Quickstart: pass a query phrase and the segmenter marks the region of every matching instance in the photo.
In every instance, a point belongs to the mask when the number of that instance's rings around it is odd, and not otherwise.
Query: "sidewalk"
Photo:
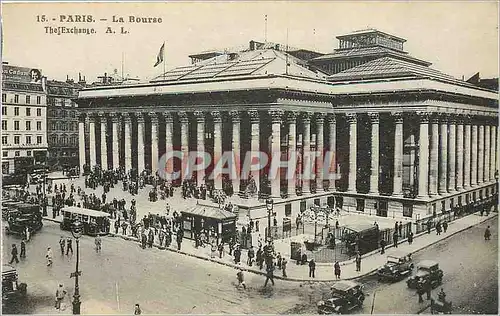
[[[429,235],[425,232],[415,235],[412,245],[409,245],[406,240],[402,240],[397,248],[398,252],[404,252],[413,253],[426,248],[438,242],[470,228],[498,215],[497,213],[491,213],[487,216],[480,216],[478,212],[450,222],[447,232],[438,236],[433,229]],[[177,250],[175,240],[167,250],[198,258],[204,260],[236,268],[241,268],[246,271],[258,274],[265,275],[265,267],[261,271],[255,265],[251,267],[246,264],[247,258],[247,254],[246,250],[242,250],[241,263],[238,265],[234,264],[233,257],[228,255],[228,248],[226,246],[223,258],[219,258],[217,253],[217,257],[211,259],[210,252],[210,246],[195,248],[194,241],[183,239],[181,250]],[[375,271],[386,262],[387,255],[394,251],[393,244],[386,246],[386,253],[382,256],[378,250],[362,255],[361,272],[355,271],[355,266],[354,259],[340,262],[341,268],[341,279],[346,280],[359,278]],[[297,265],[295,261],[287,259],[288,263],[287,268],[287,278],[282,277],[282,270],[275,270],[275,278],[292,281],[307,281],[316,282],[335,281],[335,277],[333,273],[333,263],[316,263],[316,278],[312,278],[308,277],[309,269],[307,265]],[[137,242],[139,241],[134,237],[111,233],[110,236],[114,236]],[[56,222],[61,220],[44,217],[44,219]],[[154,247],[161,248],[155,244]]]

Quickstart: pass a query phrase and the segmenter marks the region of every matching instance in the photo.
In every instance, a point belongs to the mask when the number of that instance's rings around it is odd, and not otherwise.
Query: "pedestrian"
[[[428,220],[426,224],[427,226],[427,234],[430,234],[431,230],[431,227],[432,225],[430,220]]]
[[[413,233],[411,230],[408,234],[408,239],[407,237],[409,245],[411,245],[413,241]]]
[[[118,232],[120,226],[120,222],[119,220],[115,220],[114,225],[115,233],[117,236]]]
[[[393,239],[394,247],[397,248],[398,246],[397,247],[398,239],[398,233],[395,231],[393,234]]]
[[[309,262],[309,277],[315,278],[315,270],[316,264],[314,260],[314,258],[312,258]]]
[[[30,228],[28,227],[25,228],[26,241],[29,242],[30,240],[31,235]]]
[[[422,279],[421,279],[417,282],[416,289],[417,289],[418,301],[419,303],[423,303],[423,300],[422,295],[423,295],[425,291],[424,289],[424,285]]]
[[[246,291],[246,285],[244,279],[244,274],[242,269],[240,268],[238,272],[237,272],[238,288],[241,285]]]
[[[271,282],[274,287],[274,273],[273,275],[274,266],[272,265],[268,265],[266,268],[266,278],[264,286],[265,288],[267,285],[268,281],[272,281]]]
[[[491,235],[490,226],[487,226],[487,227],[484,233],[484,237],[485,241],[490,240]]]
[[[65,252],[65,248],[66,242],[65,238],[62,236],[61,235],[59,242],[61,252],[61,256],[64,256]]]
[[[402,237],[402,230],[403,226],[402,221],[400,221],[398,227],[398,235]]]
[[[384,254],[385,253],[386,241],[383,239],[380,240],[381,254]]]
[[[18,254],[18,250],[16,244],[12,244],[12,248],[11,253],[12,256],[10,261],[9,264],[11,264],[15,261],[17,263],[19,263]]]
[[[286,268],[287,266],[287,262],[286,257],[283,257],[282,260],[281,264],[282,274],[284,278],[287,278]]]
[[[356,263],[356,270],[358,273],[361,269],[361,255],[359,251],[358,251],[356,255],[355,261]]]
[[[442,225],[443,229],[443,232],[446,233],[447,232],[448,224],[446,221],[445,222],[444,221]]]
[[[47,266],[52,266],[52,262],[53,256],[52,251],[50,247],[48,247],[47,250],[46,256],[47,262]]]
[[[247,263],[250,266],[254,265],[253,264],[253,259],[255,255],[254,249],[253,246],[251,246],[247,253],[247,258],[248,256]]]
[[[176,240],[177,242],[178,250],[181,250],[182,238],[183,240],[183,234],[184,234],[182,229],[179,229],[177,232],[177,236]]]
[[[236,245],[236,247],[234,251],[234,262],[235,264],[239,264],[240,263],[241,255],[241,250],[239,245]]]
[[[276,257],[277,261],[277,265],[278,269],[280,269],[281,271],[282,265],[282,259],[283,259],[280,253],[278,252],[277,256]]]
[[[224,247],[224,243],[221,241],[218,246],[219,258],[222,258],[223,257]]]
[[[139,304],[135,304],[134,311],[134,315],[141,315],[142,311]]]
[[[101,251],[101,242],[102,242],[100,237],[98,234],[95,238],[96,253],[100,253]]]
[[[432,285],[430,281],[431,280],[426,280],[428,281],[424,281],[424,288],[426,293],[427,299],[428,300],[432,299],[431,298]]]
[[[66,240],[66,255],[69,255],[70,250],[71,251],[71,255],[73,255],[72,242],[72,238],[70,237],[69,236]]]
[[[151,227],[149,228],[148,237],[148,247],[151,248],[153,247],[154,239],[154,235],[153,228]]]
[[[338,261],[336,261],[334,265],[334,272],[336,279],[340,279],[341,271],[340,265]]]
[[[436,234],[439,235],[440,235],[441,231],[441,227],[442,227],[440,222],[438,221],[436,225]]]
[[[61,305],[67,293],[62,284],[59,284],[59,285],[56,291],[55,298],[55,308],[59,310],[61,309]]]
[[[211,252],[210,256],[211,258],[215,258],[217,250],[217,247],[215,241],[213,241],[211,245],[211,249],[210,247]]]
[[[20,244],[20,257],[21,259],[25,259],[26,257],[26,244],[24,240],[22,240]]]

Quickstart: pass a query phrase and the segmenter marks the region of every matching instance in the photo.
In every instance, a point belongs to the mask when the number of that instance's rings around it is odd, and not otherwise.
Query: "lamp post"
[[[272,240],[271,227],[271,215],[273,210],[274,204],[274,203],[273,199],[269,198],[266,201],[266,206],[268,213],[268,241],[270,241]]]
[[[74,306],[72,311],[74,315],[80,315],[80,304],[81,306],[79,291],[79,276],[81,275],[81,271],[79,271],[79,239],[83,232],[83,224],[78,220],[72,223],[72,228],[71,232],[76,241],[76,268],[74,273],[71,273],[70,277],[75,277],[75,286],[72,305]]]

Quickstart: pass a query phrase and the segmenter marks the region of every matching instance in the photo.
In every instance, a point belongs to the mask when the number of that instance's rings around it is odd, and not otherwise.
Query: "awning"
[[[216,207],[213,207],[201,205],[198,205],[191,207],[181,212],[181,213],[185,214],[198,216],[220,220],[232,219],[236,219],[237,215],[234,214],[225,210],[222,210]]]

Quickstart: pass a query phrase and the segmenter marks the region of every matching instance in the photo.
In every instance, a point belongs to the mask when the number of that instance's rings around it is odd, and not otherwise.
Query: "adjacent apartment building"
[[[21,67],[9,65],[4,62],[2,70],[2,174],[10,174],[16,172],[16,167],[23,161],[29,160],[32,163],[43,163],[47,155],[47,131],[46,118],[47,114],[46,81],[40,69]]]

